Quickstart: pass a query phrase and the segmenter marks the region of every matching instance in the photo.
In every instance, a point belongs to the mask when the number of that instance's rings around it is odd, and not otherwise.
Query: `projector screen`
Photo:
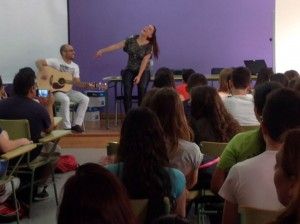
[[[275,13],[275,42],[274,46],[275,58],[275,64],[274,62],[276,72],[284,72],[291,69],[298,70],[296,71],[300,72],[300,15],[299,11],[300,7],[300,0],[276,0]]]
[[[68,42],[68,15],[67,0],[0,0],[0,73],[4,83],[11,83],[14,76],[21,67],[29,66],[36,70],[35,61],[40,58],[53,57],[57,57],[59,54],[59,47],[63,44]]]

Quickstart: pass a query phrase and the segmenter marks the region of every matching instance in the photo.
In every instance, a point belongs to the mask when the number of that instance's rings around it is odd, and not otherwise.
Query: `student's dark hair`
[[[255,87],[263,83],[271,81],[270,80],[270,78],[273,74],[274,76],[274,73],[272,69],[270,68],[262,68],[259,72],[257,76],[256,83],[255,82]]]
[[[67,44],[63,44],[62,46],[61,44],[60,51],[61,56],[62,55],[64,51],[65,51],[67,46],[69,45]]]
[[[192,88],[197,87],[195,86],[200,86],[207,85],[207,79],[203,74],[197,73],[193,73],[195,74],[192,74],[189,78],[187,82],[187,90],[190,92]]]
[[[241,128],[239,124],[226,109],[223,102],[216,89],[212,87],[208,86],[200,86],[192,89],[191,98],[191,112],[193,119],[198,120],[205,117],[211,125],[218,142],[227,142],[235,135],[239,132]]]
[[[192,69],[183,69],[182,72],[182,78],[184,83],[188,83],[187,82],[190,76],[194,73],[196,72]]]
[[[251,72],[248,68],[244,67],[238,67],[233,70],[232,75],[230,80],[232,81],[233,86],[237,89],[243,89],[247,88],[250,84],[251,78]]]
[[[183,218],[177,215],[165,215],[167,216],[163,216],[155,220],[152,224],[188,224],[190,223],[188,219]]]
[[[118,161],[124,163],[123,170],[122,181],[124,184],[130,197],[134,199],[143,199],[148,198],[149,200],[147,212],[147,223],[151,223],[153,219],[165,214],[165,206],[164,197],[168,197],[172,205],[174,205],[174,200],[171,195],[171,182],[169,174],[165,168],[169,163],[163,130],[157,117],[154,112],[153,112],[147,108],[140,108],[131,110],[127,115],[121,128],[120,143],[118,151]]]
[[[289,80],[293,80],[291,79],[295,78],[299,77],[299,73],[295,70],[289,70],[285,72],[284,74],[288,79]]]
[[[178,140],[181,139],[188,141],[191,141],[193,138],[193,133],[191,129],[188,124],[184,111],[183,105],[177,93],[174,89],[170,88],[163,88],[159,89],[153,97],[150,104],[150,109],[155,112],[158,117],[163,129],[166,138],[168,149],[168,154],[169,158],[173,156],[177,151],[178,149]]]
[[[172,72],[169,68],[165,67],[161,67],[156,71],[154,81],[153,83],[153,87],[161,88],[166,87],[170,87],[175,88],[175,83],[174,76]]]
[[[277,74],[273,74],[270,78],[270,81],[277,82],[281,83],[284,87],[288,87],[289,80],[288,79],[284,74],[280,73],[275,73]]]
[[[299,216],[300,208],[299,210],[300,204],[300,149],[299,151],[300,143],[300,129],[292,129],[287,132],[285,136],[284,143],[282,151],[281,163],[281,167],[283,171],[285,176],[291,179],[294,178],[298,184],[297,183],[298,191],[296,188],[296,195],[294,195],[289,204],[284,211],[277,219],[273,224],[295,224],[299,223]]]
[[[0,88],[2,88],[3,84],[2,78],[0,74]]]
[[[151,103],[151,101],[153,97],[159,89],[160,88],[153,87],[155,88],[153,88],[148,91],[147,92],[143,98],[142,102],[141,103],[141,107],[144,107],[149,108],[149,107]]]
[[[275,90],[283,87],[280,83],[274,82],[265,82],[255,87],[254,96],[254,103],[256,110],[257,114],[261,116],[262,114],[264,105],[265,105],[268,94]]]
[[[156,59],[158,58],[159,53],[160,49],[159,51],[159,46],[157,42],[156,33],[157,30],[155,26],[153,24],[154,30],[152,36],[153,37],[148,38],[148,40],[152,46],[153,50],[153,54]]]
[[[75,174],[68,179],[64,186],[64,189],[62,201],[59,207],[58,216],[58,224],[67,224],[71,223],[84,224],[97,224],[101,223],[112,224],[136,224],[135,218],[131,209],[128,197],[125,189],[116,177],[106,169],[97,164],[87,163],[80,166],[77,170]]]
[[[275,141],[280,141],[283,134],[290,129],[296,128],[300,126],[300,118],[299,114],[300,108],[300,93],[299,93],[287,88],[282,88],[277,90],[276,90],[269,94],[267,98],[267,101],[264,107],[262,121],[263,119],[263,124],[267,130],[269,136]]]
[[[31,88],[35,85],[35,81],[36,77],[35,73],[30,67],[27,67],[20,69],[18,73],[15,76],[13,82],[14,93],[19,96],[26,96],[29,92],[30,88]]]

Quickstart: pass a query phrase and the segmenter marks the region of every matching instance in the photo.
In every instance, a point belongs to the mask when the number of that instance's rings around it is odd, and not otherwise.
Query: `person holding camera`
[[[82,126],[89,101],[89,98],[85,95],[78,91],[71,90],[64,93],[65,92],[58,91],[54,93],[55,101],[60,102],[60,108],[62,116],[64,128],[69,129],[76,132],[81,133],[84,131]],[[75,52],[74,47],[68,44],[65,44],[60,47],[60,53],[63,58],[53,58],[41,59],[36,61],[36,65],[41,74],[45,73],[44,68],[45,66],[49,66],[61,72],[66,72],[71,74],[73,78],[72,82],[75,85],[82,87],[81,84],[79,72],[79,66],[75,63],[73,61],[75,57]],[[70,115],[70,101],[77,103],[78,105],[73,121],[73,123],[71,126]]]

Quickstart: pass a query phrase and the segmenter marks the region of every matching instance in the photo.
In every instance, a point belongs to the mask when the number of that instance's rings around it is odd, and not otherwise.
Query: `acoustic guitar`
[[[67,72],[62,72],[55,69],[49,66],[45,66],[43,69],[43,73],[42,74],[38,74],[37,79],[37,84],[39,89],[47,89],[51,91],[52,92],[56,92],[58,91],[63,92],[67,92],[71,90],[74,82],[73,81],[73,75]],[[107,87],[107,85],[102,83],[90,82],[80,82],[79,86],[86,89],[99,90],[105,90]]]

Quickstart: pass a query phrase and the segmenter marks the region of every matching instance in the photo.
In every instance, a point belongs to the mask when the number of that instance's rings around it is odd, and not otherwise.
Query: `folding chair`
[[[1,174],[0,179],[0,185],[3,185],[9,182],[11,183],[13,195],[14,203],[16,211],[17,220],[17,224],[19,224],[19,210],[16,197],[15,188],[13,180],[14,176],[13,176],[20,162],[25,154],[28,153],[38,145],[35,144],[30,144],[22,146],[21,146],[6,153],[1,155],[0,158],[7,163],[7,167],[8,165],[10,160],[11,160],[18,157],[18,159],[17,161],[10,171],[11,172],[7,172],[7,170],[3,171],[5,172]]]
[[[51,142],[53,143],[51,148],[48,153],[38,157],[32,160],[30,159],[30,155],[28,152],[26,162],[18,165],[18,169],[15,172],[18,174],[27,174],[31,177],[30,181],[29,210],[29,216],[30,218],[31,204],[32,206],[33,190],[34,184],[38,183],[42,180],[34,180],[35,174],[36,169],[49,164],[51,167],[51,173],[56,203],[58,206],[58,199],[57,192],[54,175],[54,171],[55,167],[53,166],[54,162],[59,158],[54,152],[59,141],[61,137],[65,136],[71,132],[68,130],[53,130],[52,132],[39,140],[38,146],[42,146]],[[28,120],[24,119],[20,120],[8,120],[0,119],[0,127],[7,131],[11,139],[16,139],[25,137],[26,138],[31,139],[29,124]],[[26,184],[24,187],[28,187]]]

